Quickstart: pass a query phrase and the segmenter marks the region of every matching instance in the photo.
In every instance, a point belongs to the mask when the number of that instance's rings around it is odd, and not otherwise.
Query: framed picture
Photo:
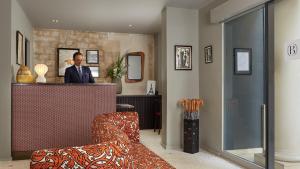
[[[23,34],[21,32],[17,31],[16,34],[16,64],[21,65],[21,64],[25,64],[25,60],[23,52]]]
[[[208,47],[207,45],[204,49],[205,56],[204,54],[205,58],[205,62],[206,64],[211,63],[213,62],[212,47],[210,44]]]
[[[252,50],[249,48],[235,48],[234,51],[234,74],[239,75],[250,75],[252,72]]]
[[[156,81],[150,80],[148,80],[147,83],[147,87],[146,94],[149,95],[155,95],[155,89]]]
[[[192,70],[192,46],[175,45],[175,70]]]
[[[25,40],[25,64],[27,67],[27,60],[30,56],[30,42],[26,37]]]
[[[86,63],[89,64],[98,64],[99,62],[99,51],[97,50],[86,50]]]
[[[99,76],[99,67],[95,66],[89,66],[89,67],[91,71],[91,73],[94,78],[98,78]]]
[[[128,83],[132,83],[141,81],[143,80],[144,64],[144,53],[142,52],[134,52],[132,53],[128,53],[126,56],[126,65],[128,66],[127,68],[127,72],[125,81]]]
[[[79,49],[75,48],[59,48],[57,49],[58,61],[58,76],[63,77],[65,73],[65,69],[73,65],[74,64],[73,59],[73,54],[80,51]]]

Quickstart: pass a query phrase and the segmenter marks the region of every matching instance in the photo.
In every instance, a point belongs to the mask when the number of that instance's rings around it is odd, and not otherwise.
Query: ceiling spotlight
[[[53,24],[54,23],[58,23],[60,21],[57,19],[52,19]]]

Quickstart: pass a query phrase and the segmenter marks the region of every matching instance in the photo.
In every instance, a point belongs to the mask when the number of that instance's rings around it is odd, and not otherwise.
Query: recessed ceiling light
[[[133,25],[131,24],[129,24],[129,27],[133,27]]]
[[[52,19],[53,24],[54,23],[58,23],[60,21],[57,19]]]

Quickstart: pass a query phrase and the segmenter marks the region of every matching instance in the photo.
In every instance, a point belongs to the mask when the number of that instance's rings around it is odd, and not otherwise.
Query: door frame
[[[265,17],[264,26],[265,35],[264,39],[265,39],[264,43],[265,65],[265,89],[267,93],[266,96],[267,109],[266,110],[266,125],[265,123],[266,131],[266,136],[265,167],[260,166],[247,160],[235,155],[228,152],[224,149],[224,112],[224,68],[225,46],[225,24],[228,20],[223,23],[222,24],[222,51],[223,55],[222,60],[222,72],[223,70],[222,79],[222,84],[223,82],[222,89],[222,149],[221,156],[230,160],[244,167],[251,169],[274,169],[275,161],[274,162],[275,157],[274,156],[275,152],[274,139],[274,127],[275,129],[274,123],[275,119],[274,117],[275,113],[274,102],[275,93],[274,82],[275,84],[274,77],[274,5],[273,1],[269,1],[269,2],[249,10],[239,15],[233,17],[229,19],[232,20],[250,12],[260,7],[264,7],[264,13]]]
[[[265,24],[266,22],[265,29],[266,33],[265,34],[265,46],[266,48],[265,53],[267,61],[266,68],[267,72],[265,73],[268,80],[266,84],[267,86],[267,101],[268,105],[266,113],[266,161],[265,159],[266,165],[266,169],[274,169],[275,167],[275,139],[274,135],[275,131],[274,132],[275,124],[275,82],[274,71],[275,73],[274,58],[275,54],[274,49],[274,3],[275,2],[271,1],[265,4],[265,11],[266,19]]]

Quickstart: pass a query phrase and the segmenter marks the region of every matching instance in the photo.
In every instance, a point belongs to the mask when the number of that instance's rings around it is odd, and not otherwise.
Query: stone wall
[[[123,84],[123,90],[122,94],[144,94],[145,92],[147,80],[154,80],[154,36],[146,34],[111,33],[109,32],[92,32],[68,30],[46,29],[35,29],[33,32],[33,65],[40,63],[46,64],[49,68],[49,70],[46,76],[48,83],[63,83],[63,77],[58,77],[58,63],[57,48],[79,48],[81,53],[85,56],[86,54],[86,50],[99,50],[99,64],[86,64],[85,58],[84,56],[83,65],[94,66],[100,66],[100,77],[95,79],[97,83],[102,83],[111,82],[111,79],[106,77],[106,69],[116,60],[118,56],[123,56],[130,52],[134,52],[141,51],[145,53],[144,80],[137,83],[125,83],[124,76],[122,80]]]

